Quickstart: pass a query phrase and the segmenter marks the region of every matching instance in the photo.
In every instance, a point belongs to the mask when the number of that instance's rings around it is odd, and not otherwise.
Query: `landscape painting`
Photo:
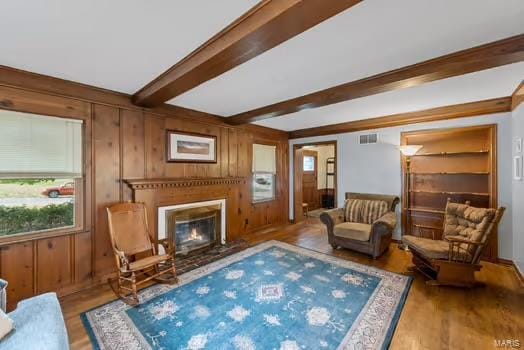
[[[196,134],[169,130],[167,133],[167,162],[191,162],[214,163],[217,161],[216,156],[216,136]]]
[[[207,143],[201,142],[181,141],[177,141],[177,152],[179,153],[196,154],[208,155],[210,151],[210,145]]]

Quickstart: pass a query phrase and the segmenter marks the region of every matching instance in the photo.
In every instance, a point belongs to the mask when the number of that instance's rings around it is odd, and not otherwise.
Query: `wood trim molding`
[[[329,18],[359,3],[362,0],[264,0],[250,10],[216,35],[136,93],[133,97],[133,103],[142,106],[154,106],[159,105],[213,78],[218,76],[309,29]]]
[[[511,105],[511,109],[512,111],[516,109],[520,104],[524,102],[524,79],[519,85],[512,95],[511,98],[512,100]]]
[[[123,180],[134,190],[145,190],[166,188],[181,187],[210,186],[208,185],[227,185],[240,184],[244,178],[233,177],[231,178],[190,178],[170,179],[166,178],[158,179],[129,179]]]
[[[382,128],[436,121],[476,116],[495,113],[507,112],[511,111],[511,97],[504,97],[493,99],[480,101],[435,108],[412,112],[391,115],[324,126],[293,131],[289,133],[290,139],[326,135],[345,133]]]
[[[221,117],[207,113],[172,105],[166,104],[150,109],[136,106],[131,101],[131,95],[76,82],[0,65],[0,86],[14,88],[82,101],[126,109],[144,111],[152,114],[167,115],[181,118],[190,119],[196,122],[203,122],[209,124],[217,124],[226,125]]]
[[[518,62],[524,61],[524,34],[460,51],[416,64],[358,80],[319,91],[235,115],[226,119],[228,123],[235,125],[268,119],[294,113],[304,109],[316,108],[358,98],[394,90],[421,85],[425,83],[452,77]]]

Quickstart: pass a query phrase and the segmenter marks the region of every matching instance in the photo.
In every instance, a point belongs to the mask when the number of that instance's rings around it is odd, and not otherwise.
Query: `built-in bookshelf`
[[[443,231],[444,209],[449,198],[452,202],[463,203],[468,201],[475,207],[497,207],[496,144],[496,125],[485,125],[472,127],[411,132],[403,133],[401,137],[401,145],[423,145],[422,149],[411,158],[408,179],[406,157],[402,159],[404,170],[402,220],[403,234],[408,234],[435,239],[441,239]],[[497,257],[497,238],[495,233],[485,251],[485,259],[494,261]]]

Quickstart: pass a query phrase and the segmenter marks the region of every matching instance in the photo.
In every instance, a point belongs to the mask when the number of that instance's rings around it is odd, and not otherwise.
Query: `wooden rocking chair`
[[[443,240],[436,240],[408,235],[403,236],[403,241],[410,249],[412,253],[414,266],[408,269],[411,271],[418,270],[431,279],[425,282],[429,285],[447,285],[463,287],[473,287],[481,283],[476,282],[474,273],[482,268],[479,262],[482,252],[488,241],[490,234],[495,230],[506,208],[488,209],[471,207],[469,201],[464,204],[451,203],[448,199],[445,214]]]
[[[129,305],[135,305],[139,303],[137,292],[137,286],[151,280],[161,283],[173,284],[177,282],[174,255],[174,250],[168,247],[167,242],[160,242],[166,250],[166,254],[158,254],[151,238],[148,226],[146,208],[143,203],[120,203],[107,208],[110,238],[117,266],[117,287],[114,286],[114,279],[108,279],[109,283],[116,295]]]

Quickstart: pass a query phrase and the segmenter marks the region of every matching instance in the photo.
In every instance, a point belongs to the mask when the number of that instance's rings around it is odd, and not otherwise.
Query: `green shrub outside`
[[[0,236],[8,235],[27,232],[31,232],[63,227],[74,225],[74,204],[70,202],[59,204],[52,204],[41,207],[34,207],[20,206],[14,207],[4,206],[0,206]]]

